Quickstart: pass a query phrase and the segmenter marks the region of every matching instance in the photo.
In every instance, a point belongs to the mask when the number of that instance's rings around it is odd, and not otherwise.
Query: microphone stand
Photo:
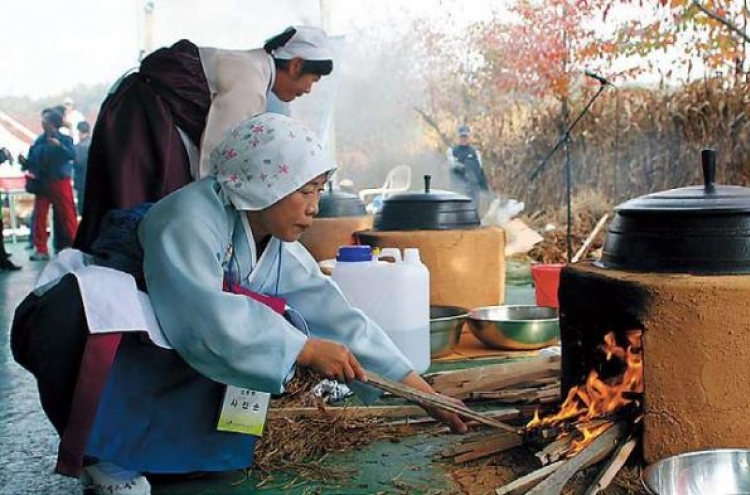
[[[569,263],[572,258],[572,179],[570,153],[570,134],[573,129],[588,111],[594,102],[606,88],[607,84],[602,83],[597,91],[570,125],[566,129],[560,139],[553,148],[542,161],[533,171],[530,176],[530,180],[534,181],[547,165],[551,158],[560,147],[564,146],[565,150],[565,161],[564,170],[566,185],[566,198],[567,230],[566,237],[567,259]]]

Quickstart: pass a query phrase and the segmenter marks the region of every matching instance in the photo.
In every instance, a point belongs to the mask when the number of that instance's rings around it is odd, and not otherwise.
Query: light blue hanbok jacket
[[[86,451],[88,455],[143,472],[219,471],[247,467],[251,462],[254,437],[236,433],[218,432],[215,427],[225,384],[272,393],[282,393],[285,382],[293,375],[296,358],[309,338],[329,339],[347,345],[366,370],[400,381],[413,369],[410,363],[378,325],[348,303],[335,283],[321,272],[313,258],[299,242],[285,243],[273,237],[260,257],[256,258],[253,237],[244,215],[225,203],[215,180],[210,177],[180,189],[153,206],[141,222],[138,233],[144,252],[144,274],[157,320],[174,351],[162,350],[133,337],[122,341],[102,398]],[[269,307],[248,297],[222,291],[226,275],[251,291],[286,299],[289,310],[303,318],[307,328],[299,329]],[[377,392],[367,386],[352,387],[367,401],[377,398]]]

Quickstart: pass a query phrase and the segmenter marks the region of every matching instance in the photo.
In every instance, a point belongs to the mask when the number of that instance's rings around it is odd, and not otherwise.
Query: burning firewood
[[[549,464],[553,463],[561,459],[569,452],[573,439],[573,435],[563,435],[553,442],[549,444],[543,449],[535,454],[535,455],[540,461],[543,466]]]
[[[610,427],[589,444],[575,456],[567,460],[564,464],[527,493],[527,495],[559,495],[567,482],[579,471],[608,457],[615,449],[629,428],[623,421]]]

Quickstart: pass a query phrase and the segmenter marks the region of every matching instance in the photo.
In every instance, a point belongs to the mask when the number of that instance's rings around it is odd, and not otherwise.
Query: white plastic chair
[[[383,184],[380,188],[361,189],[358,193],[359,198],[366,203],[369,196],[375,196],[380,195],[385,198],[392,194],[408,190],[411,184],[412,171],[410,166],[406,165],[397,165],[389,171]]]

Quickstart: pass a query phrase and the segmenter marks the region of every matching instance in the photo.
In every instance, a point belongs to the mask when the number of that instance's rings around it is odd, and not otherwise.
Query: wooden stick
[[[615,453],[611,458],[607,465],[600,471],[595,480],[585,493],[584,495],[596,495],[607,488],[624,465],[637,445],[639,439],[632,437],[622,442]]]
[[[548,476],[563,466],[566,461],[559,461],[548,465],[547,465],[542,468],[532,472],[506,485],[499,487],[495,490],[496,495],[520,495],[525,493],[539,483]]]
[[[519,408],[510,408],[494,409],[482,411],[483,416],[493,419],[502,420],[514,419],[525,416],[529,414],[524,415]],[[414,419],[409,419],[411,418],[390,421],[386,424],[391,425],[407,424],[414,425],[438,421],[434,418],[425,414],[427,414],[423,409],[422,411],[425,416]],[[471,420],[466,421],[467,426],[477,425],[477,423]]]
[[[608,213],[605,213],[598,222],[583,244],[575,254],[570,262],[577,263],[580,259],[586,252],[590,246],[594,239],[605,223],[608,218]]]
[[[614,425],[597,437],[594,441],[575,456],[567,460],[563,466],[548,477],[527,493],[527,495],[560,495],[565,485],[573,475],[574,475],[580,470],[605,458],[615,449],[626,432],[627,428],[625,423],[621,422]]]
[[[398,406],[364,406],[342,407],[326,407],[322,409],[317,407],[270,408],[268,416],[270,419],[281,418],[306,418],[323,416],[324,415],[356,419],[379,418],[386,418],[423,417],[427,415],[422,407],[411,405],[402,405]]]
[[[484,425],[490,426],[521,435],[523,434],[522,430],[493,419],[486,417],[481,414],[477,413],[465,406],[457,404],[451,399],[437,394],[424,392],[383,377],[371,372],[367,372],[368,379],[366,383],[381,389],[399,397],[403,398],[420,405],[420,406],[437,408],[455,413],[462,417],[472,419]]]

